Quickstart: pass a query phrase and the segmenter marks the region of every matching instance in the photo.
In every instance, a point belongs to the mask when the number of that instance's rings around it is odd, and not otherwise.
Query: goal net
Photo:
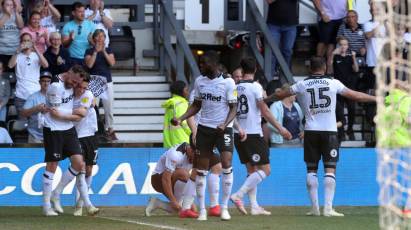
[[[377,179],[380,187],[378,200],[379,200],[380,225],[381,229],[411,229],[411,118],[411,97],[410,90],[411,58],[409,54],[410,44],[411,20],[409,13],[411,1],[407,0],[372,0],[371,10],[375,6],[374,20],[385,33],[376,33],[375,43],[380,49],[377,61],[377,65],[374,71],[376,75],[377,115],[375,120],[377,127],[377,150],[378,156]]]

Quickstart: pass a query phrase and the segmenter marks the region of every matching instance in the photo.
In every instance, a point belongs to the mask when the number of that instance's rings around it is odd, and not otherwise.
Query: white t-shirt
[[[237,86],[238,97],[237,116],[237,120],[240,127],[248,134],[258,134],[261,136],[263,135],[261,125],[261,112],[256,102],[263,101],[263,90],[260,84],[256,82],[250,81],[241,81]],[[234,131],[238,132],[237,130]]]
[[[83,95],[76,99],[75,97],[74,102],[74,109],[76,109],[80,107],[83,107],[87,109],[87,115],[80,120],[79,122],[75,122],[74,124],[79,138],[91,136],[94,136],[96,131],[98,130],[97,123],[97,117],[96,112],[93,106],[93,103],[94,97],[91,91],[87,90],[86,90]]]
[[[64,83],[58,75],[59,82],[53,82],[48,88],[46,95],[46,103],[48,107],[55,107],[60,113],[65,114],[72,114],[73,108],[73,101],[74,97],[73,93],[73,89],[69,89],[65,88]],[[49,128],[53,131],[62,131],[67,130],[73,127],[73,122],[69,121],[56,119],[51,116],[50,113],[46,113],[44,117],[44,126]]]
[[[51,32],[56,32],[57,30],[56,25],[53,19],[52,15],[44,17],[40,21],[40,26],[47,29],[48,34],[53,33]]]
[[[342,94],[347,88],[338,80],[329,78],[325,76],[312,76],[302,81],[300,81],[291,86],[291,92],[299,96],[300,104],[304,110],[306,122],[305,126],[305,130],[316,131],[330,131],[337,132],[335,108],[336,110],[336,94]]]
[[[21,53],[17,54],[16,65],[16,80],[17,78],[16,87],[16,97],[26,100],[30,95],[40,90],[39,78],[40,76],[40,61],[38,55],[34,52],[32,52],[28,55]]]
[[[182,152],[177,150],[177,148],[181,145],[176,145],[165,152],[159,159],[153,172],[153,176],[155,174],[160,174],[167,170],[168,171],[172,173],[173,172],[177,169],[180,168],[186,169],[188,170],[192,168],[192,164],[189,161],[186,154],[182,153]]]
[[[236,86],[233,79],[229,78],[224,79],[222,75],[218,77],[213,79],[209,79],[208,77],[201,76],[197,78],[194,85],[195,95],[195,100],[199,100],[202,102],[200,119],[199,120],[199,124],[207,127],[214,128],[224,123],[226,119],[229,112],[229,103],[237,103],[237,93]]]
[[[5,128],[1,127],[0,128],[0,144],[12,144],[13,142],[13,141],[10,136],[8,132]]]
[[[105,47],[108,47],[109,45],[109,37],[108,30],[104,25],[101,19],[100,13],[98,11],[92,21],[96,26],[96,29],[103,29],[105,33],[106,37],[105,42]],[[85,12],[85,17],[87,18],[93,14],[93,10],[87,8]],[[113,20],[111,16],[110,12],[108,9],[104,9],[103,11],[106,17],[112,20]]]
[[[384,25],[380,25],[379,22],[369,21],[364,24],[364,32],[366,33],[370,32],[376,28],[379,27],[378,29],[378,33],[373,37],[369,39],[367,39],[366,48],[367,46],[366,62],[369,67],[375,67],[377,64],[377,59],[383,47],[384,43],[384,37],[386,37],[386,29]]]

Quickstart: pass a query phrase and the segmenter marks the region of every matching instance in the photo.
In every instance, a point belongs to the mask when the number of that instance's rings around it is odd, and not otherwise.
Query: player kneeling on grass
[[[260,84],[253,81],[255,73],[257,69],[255,58],[245,58],[240,63],[243,73],[243,78],[237,86],[238,98],[237,115],[236,119],[238,123],[239,132],[234,135],[235,146],[238,152],[241,163],[246,165],[248,176],[244,183],[238,191],[231,195],[231,199],[242,214],[248,214],[243,204],[242,199],[245,194],[249,195],[251,206],[251,215],[270,215],[271,213],[257,204],[256,197],[256,193],[257,185],[265,179],[270,174],[269,153],[269,149],[267,144],[263,138],[263,133],[261,125],[261,119],[262,115],[271,124],[278,129],[280,134],[286,139],[291,139],[291,134],[276,121],[263,99],[263,90]]]
[[[89,79],[86,79],[74,89],[74,109],[73,114],[82,114],[82,118],[79,122],[74,122],[80,143],[82,151],[84,161],[86,165],[86,173],[85,178],[87,185],[88,189],[90,189],[92,178],[92,173],[93,165],[96,165],[97,157],[98,146],[98,142],[95,134],[98,129],[97,122],[97,117],[96,112],[94,108],[94,96],[91,91],[87,90],[89,83]],[[74,214],[76,216],[82,216],[82,208],[84,203],[82,199],[80,199],[80,194],[77,190],[76,197],[76,202]],[[79,183],[79,178],[77,178],[77,183]]]
[[[182,144],[172,147],[163,154],[158,161],[151,178],[151,185],[156,191],[165,195],[169,200],[169,202],[165,202],[153,197],[150,199],[145,211],[146,216],[150,216],[154,210],[159,208],[170,213],[176,213],[181,210],[181,204],[183,191],[186,183],[189,178],[189,170],[191,169],[194,155],[194,148],[185,142]]]

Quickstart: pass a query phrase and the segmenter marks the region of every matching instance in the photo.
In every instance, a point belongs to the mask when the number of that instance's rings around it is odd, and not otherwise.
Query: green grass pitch
[[[57,229],[90,230],[122,230],[135,229],[139,230],[158,229],[170,229],[181,230],[185,229],[240,230],[290,229],[294,230],[303,229],[311,230],[324,229],[330,230],[363,229],[378,229],[378,207],[337,207],[336,210],[345,214],[345,217],[309,217],[304,214],[310,209],[307,207],[273,207],[267,208],[272,212],[272,216],[242,216],[236,209],[231,209],[232,220],[223,222],[219,218],[209,217],[208,221],[200,222],[193,219],[181,219],[176,216],[168,215],[161,211],[156,211],[152,217],[144,217],[144,208],[140,207],[102,207],[98,216],[94,217],[76,217],[72,216],[72,207],[65,207],[65,213],[57,217],[44,217],[42,216],[40,207],[0,207],[0,230],[18,230],[22,229],[39,230]]]

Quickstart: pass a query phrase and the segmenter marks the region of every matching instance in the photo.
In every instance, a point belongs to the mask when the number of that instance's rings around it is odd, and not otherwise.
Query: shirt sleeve
[[[347,88],[345,85],[338,80],[337,79],[333,79],[333,84],[336,89],[336,91],[338,94],[342,94]]]
[[[254,92],[253,92],[257,102],[263,100],[263,90],[262,86],[258,83],[255,83]]]
[[[171,150],[167,153],[165,163],[165,169],[170,172],[174,172],[176,170],[178,163],[179,160],[177,154],[176,150]]]
[[[224,79],[227,81],[226,86],[226,95],[228,103],[236,103],[237,101],[238,92],[237,94],[237,88],[233,79],[231,78],[226,78],[228,79]]]
[[[63,37],[68,36],[69,36],[70,32],[68,26],[70,24],[66,24],[65,26],[64,24],[62,31],[62,35]]]
[[[93,95],[90,91],[86,91],[86,93],[81,96],[80,101],[80,105],[81,107],[90,108],[94,99]]]
[[[290,87],[290,91],[294,94],[302,94],[304,91],[304,86],[303,81],[300,81],[294,84]]]
[[[366,22],[364,25],[364,32],[366,33],[372,31],[374,28],[373,23],[369,21],[370,22]]]
[[[23,109],[29,109],[34,107],[35,106],[34,103],[34,99],[33,101],[34,97],[34,94],[33,94],[31,95],[27,98],[27,99],[24,104]]]
[[[198,77],[195,82],[194,85],[194,100],[202,101],[200,100],[202,100],[199,89],[198,81],[199,81],[201,77]]]
[[[104,9],[104,11],[103,11],[106,17],[110,19],[110,20],[114,20],[113,19],[112,17],[109,9]]]

